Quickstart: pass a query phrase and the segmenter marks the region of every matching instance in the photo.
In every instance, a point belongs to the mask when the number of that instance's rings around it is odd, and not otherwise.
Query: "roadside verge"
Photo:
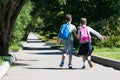
[[[118,60],[110,59],[98,56],[94,55],[92,55],[91,58],[92,61],[100,64],[105,66],[112,67],[115,69],[116,69],[120,70],[120,61]]]
[[[91,60],[96,63],[100,64],[104,66],[111,67],[115,69],[120,70],[120,61],[118,60],[116,60],[108,58],[98,56],[94,55],[91,55]],[[62,51],[63,50],[58,47],[60,46],[54,46],[51,48],[56,49],[58,49]],[[74,55],[77,57],[81,57],[82,56],[78,56]],[[77,52],[76,51],[76,53],[77,53]]]
[[[15,60],[16,59],[15,56],[11,55],[10,59],[6,61],[1,65],[0,66],[0,80],[1,80],[3,76],[4,76],[11,66],[12,64]]]

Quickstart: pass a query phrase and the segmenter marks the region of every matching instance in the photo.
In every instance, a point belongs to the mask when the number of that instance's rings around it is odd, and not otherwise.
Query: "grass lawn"
[[[99,56],[108,58],[118,60],[120,60],[120,48],[103,48],[93,47],[95,48],[93,54]]]
[[[0,65],[6,60],[10,59],[10,55],[5,55],[7,56],[0,56]]]

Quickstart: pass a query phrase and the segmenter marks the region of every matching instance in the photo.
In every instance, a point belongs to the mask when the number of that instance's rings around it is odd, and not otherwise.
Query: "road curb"
[[[105,66],[112,67],[115,69],[116,69],[120,70],[120,61],[106,58],[98,56],[92,55],[91,58],[92,61],[100,64]]]
[[[115,59],[105,58],[105,57],[100,57],[101,56],[91,55],[91,59],[92,61],[102,65],[107,66],[107,67],[111,67],[118,70],[120,70],[120,61],[119,60],[114,60]],[[58,49],[62,51],[62,49]],[[80,56],[77,56],[77,57],[80,57]],[[76,52],[77,53],[77,52]],[[76,56],[76,55],[75,55]]]
[[[6,74],[10,67],[16,59],[16,57],[12,55],[8,61],[6,61],[1,65],[0,66],[0,80],[2,79],[5,74]]]

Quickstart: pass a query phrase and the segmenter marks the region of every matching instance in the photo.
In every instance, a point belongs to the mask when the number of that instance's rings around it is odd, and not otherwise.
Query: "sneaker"
[[[59,66],[62,67],[63,67],[64,63],[65,62],[61,62]]]
[[[72,69],[72,64],[68,64],[68,68],[71,69]]]
[[[81,69],[85,69],[86,68],[85,64],[84,67],[83,65]]]
[[[93,65],[91,61],[92,60],[88,60],[88,63],[91,68],[93,67]]]

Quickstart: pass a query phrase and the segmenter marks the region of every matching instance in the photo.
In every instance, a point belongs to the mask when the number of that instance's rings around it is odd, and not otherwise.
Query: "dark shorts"
[[[78,55],[82,55],[86,56],[91,54],[92,53],[94,49],[91,44],[92,43],[87,43],[83,44],[80,44],[79,51],[78,50]]]

